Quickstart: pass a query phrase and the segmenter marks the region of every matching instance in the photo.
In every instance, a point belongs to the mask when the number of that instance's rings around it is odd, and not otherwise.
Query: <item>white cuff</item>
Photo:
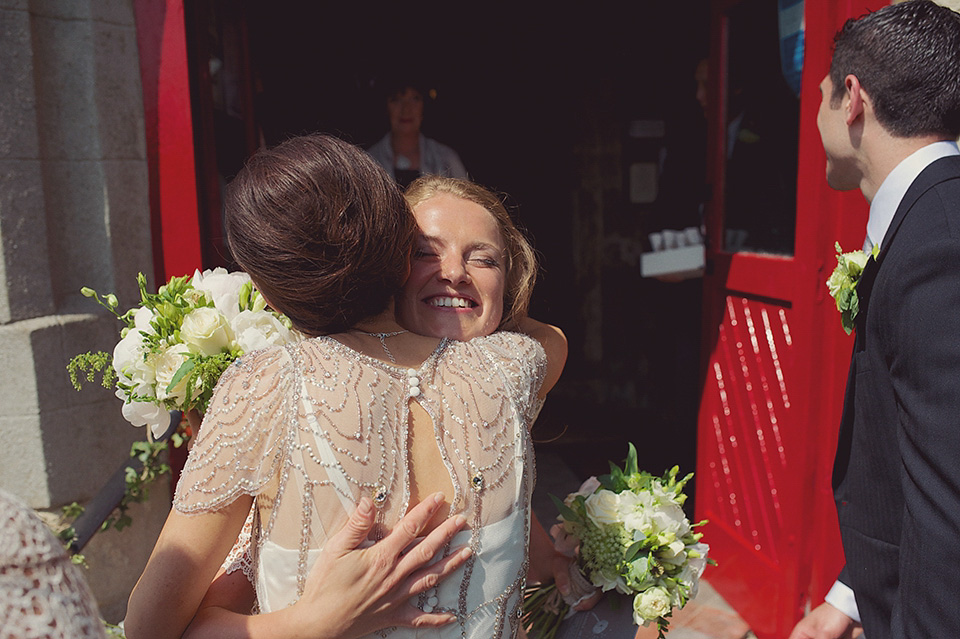
[[[825,601],[833,606],[851,618],[859,624],[861,621],[853,590],[849,586],[837,580],[825,597]]]

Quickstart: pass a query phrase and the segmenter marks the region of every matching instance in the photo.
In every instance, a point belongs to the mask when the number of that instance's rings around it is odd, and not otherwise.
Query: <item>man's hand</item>
[[[824,602],[799,621],[790,635],[788,639],[851,639],[860,635],[860,625],[852,619],[829,603]]]

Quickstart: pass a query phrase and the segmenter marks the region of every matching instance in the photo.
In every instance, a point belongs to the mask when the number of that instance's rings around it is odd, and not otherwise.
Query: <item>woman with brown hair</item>
[[[225,206],[230,249],[272,305],[311,338],[298,345],[256,351],[242,358],[223,375],[186,466],[170,516],[130,602],[126,626],[128,637],[179,637],[197,610],[206,587],[230,548],[251,505],[255,508],[253,549],[260,614],[244,618],[242,630],[249,636],[358,637],[392,624],[430,626],[434,637],[508,637],[516,635],[525,574],[532,464],[528,430],[548,365],[541,345],[529,337],[507,332],[465,342],[420,336],[402,329],[394,318],[393,299],[404,279],[417,227],[390,179],[362,152],[331,137],[306,135],[254,156],[228,190]],[[347,551],[370,531],[374,542],[368,563],[359,565]],[[407,573],[438,552],[443,558],[432,566]],[[427,534],[413,551],[402,541]],[[336,534],[355,510],[346,532]],[[401,627],[392,636],[411,636]]]

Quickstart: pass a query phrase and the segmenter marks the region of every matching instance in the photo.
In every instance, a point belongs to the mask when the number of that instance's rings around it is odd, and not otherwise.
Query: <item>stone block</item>
[[[86,576],[100,608],[101,616],[110,623],[117,623],[125,617],[127,600],[132,589],[144,568],[170,508],[170,485],[168,477],[164,477],[151,486],[148,500],[142,504],[132,504],[128,512],[133,520],[132,525],[120,531],[110,530],[97,533],[88,544],[83,552],[89,566]]]
[[[88,286],[104,294],[112,292],[114,285],[110,246],[111,242],[106,225],[110,207],[106,199],[104,169],[101,162],[51,160],[44,163],[45,195],[48,218],[48,242],[51,254],[51,283],[58,310],[65,313],[91,311],[90,302],[79,293],[82,286]]]
[[[77,501],[86,501],[92,498],[116,469],[128,460],[131,444],[135,441],[145,438],[145,430],[133,427],[123,419],[120,410],[120,400],[41,413],[40,424],[43,438],[49,500],[50,505],[59,505]]]
[[[41,170],[39,161],[0,159],[0,239],[4,264],[6,296],[5,308],[0,307],[0,324],[52,314],[55,308],[51,286],[47,241],[47,229]]]
[[[39,404],[31,341],[32,332],[47,325],[47,322],[38,322],[36,319],[0,326],[0,396],[0,417],[36,417],[39,412]]]
[[[0,436],[4,443],[0,448],[0,487],[17,495],[33,508],[45,508],[50,506],[43,446],[38,413],[33,415],[11,416],[0,415]]]
[[[15,11],[22,11],[26,12],[28,8],[28,4],[29,0],[0,0],[0,9]]]
[[[35,508],[90,499],[117,467],[128,459],[131,442],[145,437],[144,431],[131,426],[122,418],[120,401],[111,391],[91,382],[79,393],[71,388],[65,366],[74,354],[87,350],[111,350],[117,339],[116,327],[111,317],[85,316],[54,316],[0,327],[0,358],[4,363],[0,373],[0,436],[22,444],[5,447],[0,452],[0,476],[3,484],[24,497]]]
[[[3,44],[3,62],[0,66],[0,84],[4,89],[0,94],[0,158],[35,158],[39,155],[33,58],[30,23],[30,15],[24,10],[1,10],[0,15],[0,40]]]
[[[145,128],[136,30],[132,27],[103,22],[93,24],[94,34],[93,64],[95,84],[93,97],[97,108],[99,143],[103,158],[146,158]]]
[[[95,6],[99,0],[74,0],[66,2],[62,0],[31,0],[30,7],[31,12],[37,16],[48,18],[53,18],[63,20],[89,20],[91,15],[91,1]]]
[[[124,310],[140,302],[139,289],[136,282],[136,275],[140,272],[145,274],[151,290],[156,290],[153,286],[152,238],[150,221],[148,172],[146,160],[105,160],[103,165],[107,197],[109,205],[109,234],[111,238],[114,290]]]
[[[135,17],[132,0],[96,0],[90,5],[91,16],[93,20],[104,22],[112,24],[132,27],[135,26]]]
[[[120,400],[115,397],[114,390],[105,388],[98,381],[82,383],[82,391],[76,391],[71,384],[66,367],[70,360],[79,353],[101,351],[112,352],[119,338],[119,333],[122,323],[111,315],[105,313],[101,315],[56,316],[56,323],[32,332],[30,340],[35,372],[38,402],[44,412],[75,408],[95,404],[109,404],[119,413]]]
[[[37,114],[41,153],[47,159],[97,159],[101,157],[99,145],[97,104],[94,99],[95,82],[94,59],[93,24],[87,20],[71,20],[34,15],[33,26],[35,75],[37,84]]]

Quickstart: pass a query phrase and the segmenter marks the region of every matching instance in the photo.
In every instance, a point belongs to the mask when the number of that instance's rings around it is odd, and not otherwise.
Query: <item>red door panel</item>
[[[734,189],[735,145],[764,140],[763,120],[771,111],[761,109],[755,125],[737,114],[740,94],[755,85],[769,86],[766,78],[744,73],[744,33],[751,37],[763,28],[777,30],[777,21],[755,21],[755,14],[775,3],[752,0],[717,0],[712,7],[709,176],[713,195],[707,207],[707,273],[704,279],[704,375],[698,429],[697,518],[711,520],[704,532],[719,565],[706,573],[712,584],[727,599],[761,639],[786,637],[807,608],[819,604],[843,563],[830,483],[830,477],[852,340],[844,334],[824,282],[836,264],[834,242],[858,247],[864,236],[866,205],[860,194],[831,192],[824,179],[825,159],[816,126],[820,81],[828,70],[833,35],[844,21],[885,3],[805,0],[805,51],[796,123],[777,111],[765,122],[796,127],[795,220],[792,252],[784,249],[782,232],[777,251],[765,251],[762,242],[730,243],[744,224],[761,238],[772,201],[763,194],[771,179],[762,163],[782,161],[783,138],[758,155],[744,189]],[[784,219],[771,216],[771,229]]]

